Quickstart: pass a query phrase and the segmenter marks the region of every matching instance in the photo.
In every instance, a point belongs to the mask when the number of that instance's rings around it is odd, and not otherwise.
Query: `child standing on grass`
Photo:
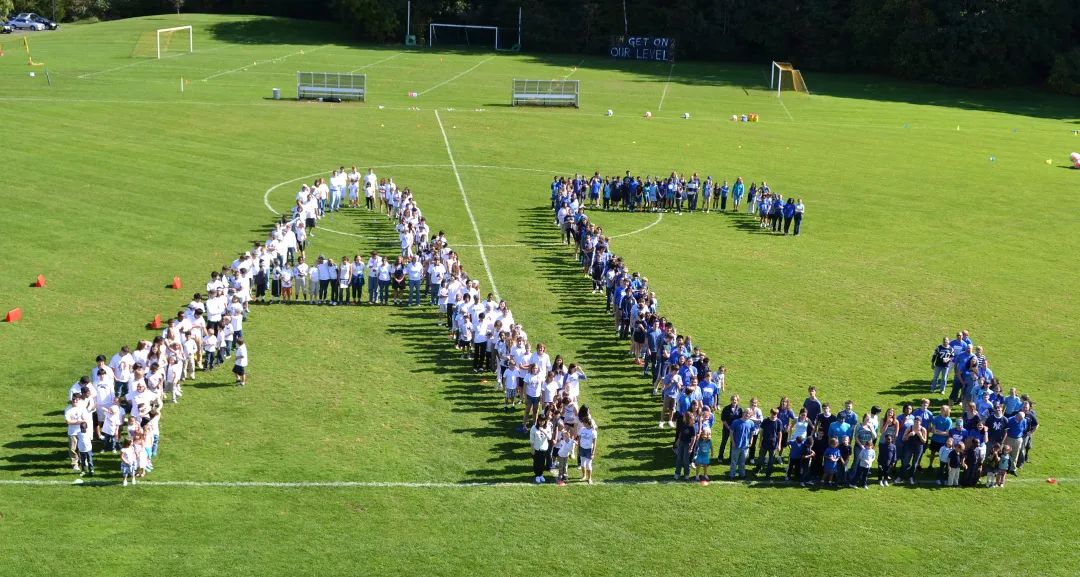
[[[866,442],[858,455],[854,484],[856,487],[860,487],[864,489],[868,489],[867,479],[871,468],[875,460],[876,454],[873,445],[873,440]]]
[[[879,475],[879,485],[887,487],[892,480],[892,472],[897,459],[897,452],[893,435],[887,434],[880,446],[880,454],[878,455]]]
[[[120,467],[123,478],[123,486],[127,487],[130,478],[132,485],[137,484],[136,478],[137,468],[138,467],[137,460],[136,450],[131,439],[125,439],[120,455],[121,455]]]
[[[996,487],[1004,487],[1011,462],[1013,457],[1011,454],[1012,447],[1008,445],[1004,445],[1001,449],[1001,452],[996,473]]]
[[[235,358],[233,372],[236,378],[236,386],[242,386],[246,385],[247,376],[246,371],[249,362],[247,346],[243,338],[238,338],[236,342]]]
[[[561,427],[559,433],[559,438],[556,445],[558,464],[558,474],[557,481],[565,483],[567,480],[567,465],[575,443],[573,434],[567,427]]]
[[[149,454],[151,458],[156,458],[158,451],[158,447],[160,432],[160,415],[157,410],[151,410],[148,415],[148,418],[144,427],[144,434],[147,440]]]
[[[962,442],[952,447],[948,454],[948,474],[946,486],[955,487],[959,485],[959,480],[962,469],[965,466],[963,458],[965,447]],[[947,442],[952,445],[951,437]]]
[[[705,426],[700,431],[695,447],[695,456],[694,460],[695,468],[695,476],[698,481],[709,481],[708,468],[711,460],[712,442],[711,427]]]
[[[83,422],[77,435],[78,460],[80,469],[80,477],[86,475],[94,475],[94,465],[92,453],[92,436],[90,428],[86,422]]]
[[[954,450],[955,445],[953,440],[951,437],[946,439],[945,444],[939,449],[939,469],[937,483],[939,485],[945,485],[949,475],[949,470],[951,461],[950,457]]]
[[[834,437],[829,439],[829,446],[825,449],[823,457],[823,469],[822,484],[828,486],[835,485],[835,481],[837,472],[843,469],[844,465],[838,440]]]
[[[101,430],[104,443],[104,450],[116,455],[119,445],[118,441],[120,424],[124,421],[121,408],[117,404],[112,404],[105,409],[105,417],[103,421]]]
[[[203,370],[206,371],[212,370],[216,365],[217,359],[217,336],[214,328],[208,327],[202,341],[203,359]]]
[[[589,484],[593,484],[593,463],[596,453],[597,431],[596,425],[586,407],[582,406],[580,415],[580,423],[581,427],[578,434],[578,442],[580,450],[580,463],[583,474],[583,480]]]

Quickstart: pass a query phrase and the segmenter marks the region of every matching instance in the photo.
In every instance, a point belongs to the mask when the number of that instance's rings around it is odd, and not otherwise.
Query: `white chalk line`
[[[464,188],[456,162],[453,156],[449,140],[440,116],[438,110],[434,110],[435,114],[444,142],[446,149],[464,204],[465,208],[475,234],[478,251],[485,269],[491,291],[495,296],[497,301],[499,298],[499,293],[497,289],[489,263],[486,256],[485,250],[478,226],[473,214],[469,201]]]
[[[202,83],[218,77],[245,70],[259,64],[278,63],[283,61],[293,56],[309,54],[324,49],[330,45],[324,45],[305,50],[301,50],[284,55],[276,58],[257,61],[250,65],[246,65],[241,67],[223,71],[208,76],[201,79]]]
[[[83,79],[102,74],[132,67],[146,63],[155,62],[159,62],[166,59],[192,55],[199,55],[217,51],[230,47],[231,45],[224,46],[191,52],[182,52],[174,54],[168,54],[160,59],[155,58],[149,59],[143,59],[137,62],[122,65],[104,70],[81,74],[75,78],[79,79]]]
[[[483,64],[495,58],[495,56],[490,56],[466,70],[425,90],[418,93],[419,97],[437,88],[456,80],[474,70]]]
[[[388,57],[368,64],[354,69],[348,72],[351,74],[380,64],[396,58],[405,54],[400,52]]]
[[[264,192],[263,198],[264,206],[271,212],[276,215],[282,214],[274,209],[269,200],[269,196],[273,191],[282,186],[299,181],[326,175],[334,169],[323,171],[295,178],[273,185]],[[369,240],[388,239],[391,237],[383,236],[371,236],[335,230],[324,226],[321,223],[315,230],[322,231]],[[374,166],[370,167],[379,169],[386,168],[447,168],[452,165],[447,164],[388,164],[390,165]]]
[[[663,104],[667,94],[674,66],[674,62],[672,62],[669,71],[658,107],[658,111],[662,109]]]
[[[778,101],[782,107],[789,119],[789,120],[794,121],[794,119],[789,110],[784,103],[782,98],[778,96]]]
[[[512,481],[470,482],[410,482],[388,481],[205,481],[187,480],[165,481],[143,480],[131,490],[137,490],[139,485],[156,487],[191,488],[218,488],[233,489],[258,488],[317,489],[335,489],[346,488],[369,489],[396,488],[417,489],[521,488],[537,486],[533,483]],[[72,481],[32,479],[0,480],[0,486],[52,487],[57,486],[122,486],[121,479],[110,480],[102,479],[86,480],[79,478]],[[591,485],[576,481],[568,483],[563,487],[615,487],[697,485],[686,481],[675,481],[667,478],[650,480],[600,480]],[[710,480],[709,486],[717,485],[728,488],[769,485],[790,486],[795,485],[781,480],[763,481],[735,481],[727,479]],[[1012,478],[1007,481],[1008,485],[1016,484],[1031,485],[1043,484],[1050,485],[1047,480],[1038,478]],[[1080,480],[1075,478],[1056,478],[1055,484],[1071,484]],[[918,486],[937,487],[936,481],[926,479],[917,481]],[[875,490],[897,490],[874,485]],[[553,483],[545,483],[544,486],[558,486]]]

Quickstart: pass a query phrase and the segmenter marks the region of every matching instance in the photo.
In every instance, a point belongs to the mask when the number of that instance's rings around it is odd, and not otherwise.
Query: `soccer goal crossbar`
[[[193,52],[193,33],[192,26],[188,25],[186,26],[182,26],[169,28],[159,29],[156,32],[156,53],[159,60],[162,56],[162,35],[165,34],[166,41],[165,46],[167,50],[170,37],[175,33],[181,31],[186,30],[188,34],[189,46],[189,53]]]
[[[521,29],[519,20],[519,27],[515,30],[511,28],[501,28],[497,26],[433,23],[429,23],[428,46],[432,47],[439,42],[439,30],[453,31],[459,40],[457,44],[474,44],[469,37],[469,30],[483,33],[476,35],[477,44],[486,43],[485,40],[491,39],[495,51],[520,51],[521,41]],[[507,48],[504,43],[513,41],[516,34],[516,43]],[[507,40],[508,31],[511,39]],[[502,32],[502,37],[500,40],[500,32]]]
[[[810,94],[800,70],[794,68],[791,63],[773,61],[771,66],[770,79],[770,89],[775,89],[778,96],[780,95],[782,88]],[[785,73],[790,78],[789,83],[785,85],[784,80]]]

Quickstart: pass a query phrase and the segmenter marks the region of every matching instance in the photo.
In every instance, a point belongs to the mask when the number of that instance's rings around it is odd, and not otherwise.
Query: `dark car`
[[[32,16],[32,20],[41,24],[48,30],[55,30],[59,28],[59,24],[56,22],[42,16],[36,14]]]

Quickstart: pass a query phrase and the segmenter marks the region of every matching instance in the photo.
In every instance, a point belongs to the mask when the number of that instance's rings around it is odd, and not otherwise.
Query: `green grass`
[[[741,215],[669,215],[646,231],[614,240],[614,249],[651,280],[665,313],[730,372],[731,389],[770,405],[815,383],[826,400],[893,406],[924,395],[934,341],[963,326],[986,348],[998,376],[1037,399],[1042,425],[1034,458],[1020,481],[1001,491],[878,490],[834,493],[765,486],[608,485],[536,489],[513,486],[434,488],[139,488],[0,485],[1,574],[54,574],[70,567],[73,544],[90,548],[92,574],[131,572],[149,557],[162,574],[341,574],[354,567],[366,574],[501,575],[551,557],[570,575],[668,574],[682,518],[697,527],[720,567],[749,562],[759,574],[862,572],[870,561],[904,575],[922,574],[921,559],[1024,559],[1024,573],[1069,575],[1075,566],[1077,477],[1069,431],[1080,414],[1075,387],[1077,212],[1069,208],[1078,175],[1061,167],[1080,143],[1077,101],[1022,90],[967,92],[869,77],[806,75],[814,96],[775,97],[765,89],[761,65],[627,63],[595,58],[350,46],[327,24],[188,14],[198,52],[156,61],[129,57],[139,33],[179,22],[171,16],[72,26],[31,36],[36,77],[11,39],[0,62],[0,119],[5,168],[0,311],[22,306],[24,321],[0,327],[0,480],[68,480],[60,415],[65,388],[101,354],[150,334],[141,328],[155,313],[171,314],[214,268],[262,236],[273,216],[261,201],[284,211],[301,177],[356,163],[413,188],[430,222],[463,246],[477,244],[433,109],[438,109],[498,287],[530,334],[589,371],[584,396],[602,424],[597,479],[663,481],[672,467],[668,433],[655,429],[656,403],[632,368],[549,219],[546,188],[552,174],[691,171],[761,181],[808,204],[804,235],[796,239],[761,234]],[[528,481],[528,448],[494,394],[455,357],[429,310],[258,307],[247,327],[253,361],[251,387],[236,391],[227,372],[199,376],[181,405],[167,408],[155,480],[435,482]],[[289,95],[296,70],[352,70],[367,66],[369,103],[332,105],[268,100],[273,86]],[[345,213],[324,225],[378,240],[318,232],[312,250],[336,256],[393,247],[390,225],[376,216]],[[584,103],[579,111],[506,107],[511,78],[561,78],[581,79]],[[654,222],[653,215],[594,214],[610,234],[630,233]],[[940,520],[945,533],[902,536],[911,510]],[[472,275],[486,279],[477,247],[459,247]],[[1007,563],[979,563],[982,574],[1016,573]],[[183,295],[161,288],[176,274],[185,280]],[[761,113],[758,124],[730,123],[727,116]],[[113,477],[116,459],[99,455],[99,467]],[[47,289],[27,288],[37,273],[48,277]],[[128,542],[133,554],[99,553]]]

